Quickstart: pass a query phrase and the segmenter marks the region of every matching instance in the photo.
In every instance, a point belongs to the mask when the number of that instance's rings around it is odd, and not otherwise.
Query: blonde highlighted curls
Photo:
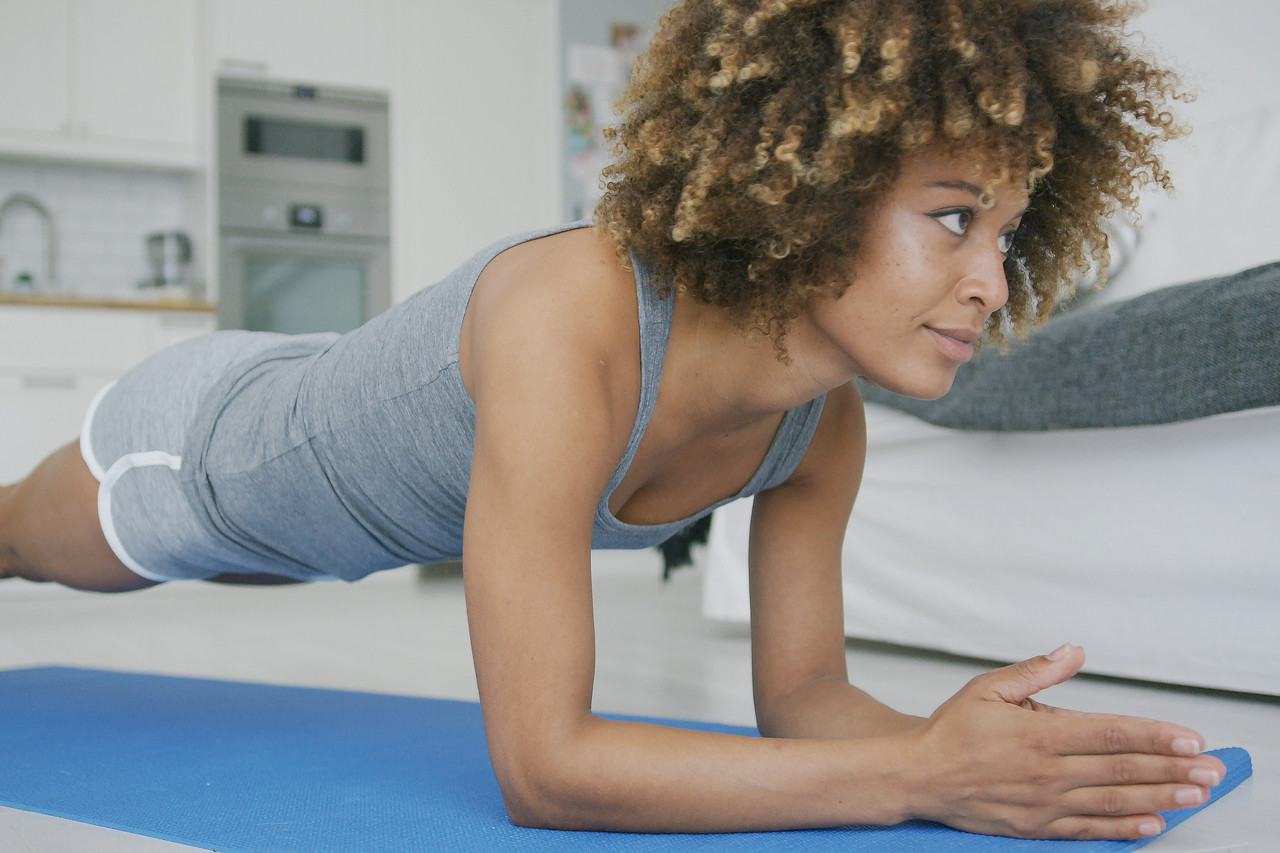
[[[770,333],[782,354],[786,329],[815,294],[838,295],[849,284],[832,275],[832,258],[856,256],[867,218],[895,178],[901,157],[929,145],[984,152],[1008,174],[1026,175],[1033,198],[1006,265],[1011,298],[987,329],[996,340],[1045,320],[1075,278],[1108,252],[1103,224],[1120,209],[1134,211],[1143,184],[1172,185],[1158,155],[1158,144],[1180,132],[1165,103],[1180,98],[1173,75],[1140,55],[1123,31],[1136,9],[1132,4],[1102,0],[685,0],[667,13],[620,103],[624,118],[610,132],[616,161],[604,171],[605,194],[596,212],[596,223],[618,244],[621,257],[632,251],[652,266],[659,280],[733,312],[744,326]]]

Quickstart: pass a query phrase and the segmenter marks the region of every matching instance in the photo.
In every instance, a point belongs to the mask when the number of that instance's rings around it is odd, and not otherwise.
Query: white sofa
[[[868,459],[864,481],[847,533],[844,554],[846,635],[995,660],[1018,660],[1069,640],[1087,648],[1087,672],[1280,696],[1280,405],[1154,425],[1018,432],[943,428],[884,405],[868,404]],[[1132,254],[1107,289],[1073,310],[1086,312],[1169,285],[1223,275],[1280,259],[1280,109],[1279,105],[1207,127],[1170,149],[1168,161],[1179,189],[1173,198],[1154,196],[1144,202],[1145,219]],[[750,505],[740,501],[716,512],[705,554],[704,615],[737,622],[748,619],[746,552]],[[1280,347],[1280,315],[1272,315],[1275,346]]]

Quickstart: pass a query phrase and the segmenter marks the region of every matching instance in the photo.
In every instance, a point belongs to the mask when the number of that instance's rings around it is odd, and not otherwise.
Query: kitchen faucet
[[[0,232],[2,232],[5,217],[13,207],[29,207],[41,217],[45,242],[46,263],[44,289],[52,289],[57,281],[56,272],[57,238],[52,216],[49,211],[39,200],[25,193],[13,193],[0,204]]]

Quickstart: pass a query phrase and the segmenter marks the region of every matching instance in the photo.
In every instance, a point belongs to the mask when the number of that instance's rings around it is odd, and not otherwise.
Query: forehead
[[[1028,195],[1026,187],[1028,171],[1024,168],[1012,168],[1001,163],[994,157],[981,150],[954,151],[938,147],[930,147],[903,155],[899,165],[899,172],[893,188],[896,191],[909,191],[939,186],[964,190],[973,189],[979,194],[990,194],[996,200],[1025,205]]]

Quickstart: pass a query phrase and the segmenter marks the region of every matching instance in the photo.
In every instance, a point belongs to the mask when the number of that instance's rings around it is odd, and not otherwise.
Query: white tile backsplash
[[[92,165],[33,162],[0,158],[0,202],[16,191],[34,196],[50,210],[58,236],[58,292],[94,296],[128,297],[136,293],[139,281],[149,275],[143,238],[154,230],[186,230],[193,240],[192,278],[199,278],[205,248],[200,228],[202,203],[195,177],[189,174]],[[39,217],[28,208],[15,208],[9,212],[0,228],[0,290],[13,288],[15,277],[26,270],[41,283],[45,274],[44,236]]]

